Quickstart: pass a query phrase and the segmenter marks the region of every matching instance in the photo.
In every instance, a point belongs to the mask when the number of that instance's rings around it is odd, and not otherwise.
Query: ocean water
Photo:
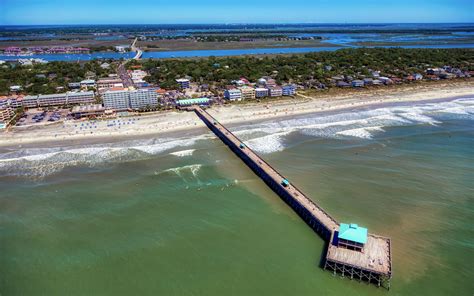
[[[335,276],[319,267],[324,251],[324,242],[217,139],[205,128],[174,138],[155,138],[63,147],[14,147],[0,149],[0,295],[388,295],[472,295],[474,288],[474,96],[435,102],[385,106],[308,115],[230,127],[233,131],[287,177],[340,221],[357,223],[368,227],[370,232],[391,237],[393,246],[393,277],[390,291]]]

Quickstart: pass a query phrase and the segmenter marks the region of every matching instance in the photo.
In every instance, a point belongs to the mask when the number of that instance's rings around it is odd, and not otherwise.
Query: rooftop
[[[367,228],[361,227],[360,227],[356,224],[351,224],[341,223],[340,226],[339,231],[338,238],[364,244],[367,242],[367,232],[368,234]]]

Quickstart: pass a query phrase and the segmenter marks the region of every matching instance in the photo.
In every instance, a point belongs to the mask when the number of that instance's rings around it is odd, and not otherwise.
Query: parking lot
[[[37,124],[43,123],[41,124],[56,122],[60,120],[64,120],[69,114],[69,109],[63,109],[47,110],[49,111],[38,109],[33,109],[26,111],[24,115],[17,121],[17,126],[23,126]]]

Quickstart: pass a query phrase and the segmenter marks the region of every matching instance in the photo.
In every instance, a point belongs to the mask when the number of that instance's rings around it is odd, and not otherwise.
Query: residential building
[[[23,106],[26,108],[34,108],[38,107],[38,96],[36,95],[32,96],[25,96],[23,99]]]
[[[388,84],[392,84],[393,82],[390,78],[386,77],[379,77],[378,80],[380,80],[383,84],[387,85]]]
[[[268,88],[269,92],[269,96],[272,97],[279,97],[283,95],[283,91],[282,87],[278,86],[273,86],[275,87],[270,87]]]
[[[352,85],[344,81],[337,81],[336,86],[338,87],[347,88],[345,87],[349,87]]]
[[[282,95],[285,96],[292,96],[296,94],[296,86],[293,84],[289,84],[282,87]]]
[[[67,104],[89,104],[94,102],[95,100],[95,96],[93,91],[86,91],[84,92],[68,92],[67,95]]]
[[[151,107],[153,108],[158,106],[158,95],[155,89],[138,89],[140,90],[135,90],[129,91],[130,105],[131,109],[141,109]]]
[[[60,93],[60,94],[40,95],[38,95],[38,106],[40,107],[55,106],[66,105],[67,103],[67,97],[66,93]]]
[[[123,87],[123,83],[121,79],[117,78],[102,78],[97,81],[97,88],[100,90],[118,87]]]
[[[83,80],[80,82],[81,88],[90,89],[88,88],[93,88],[97,85],[96,84],[95,80],[91,79],[85,79],[87,80]]]
[[[15,113],[14,109],[9,107],[4,107],[6,108],[0,108],[0,123],[7,123],[15,114]]]
[[[113,88],[109,90],[108,90],[102,94],[102,98],[103,104],[106,109],[125,110],[129,108],[129,91],[123,88]]]
[[[362,80],[353,80],[351,83],[353,87],[363,87],[364,85],[364,81]]]
[[[188,79],[177,79],[176,81],[181,89],[186,89],[190,88],[190,80]]]
[[[255,89],[251,87],[241,87],[240,89],[242,98],[243,100],[250,99],[255,99],[256,95]]]
[[[255,96],[256,98],[260,98],[267,97],[268,95],[268,89],[266,88],[256,88],[255,91]]]
[[[81,85],[81,83],[79,82],[70,82],[72,83],[68,83],[68,87],[71,89],[80,89]]]
[[[374,79],[370,78],[365,78],[363,79],[364,85],[373,85]]]
[[[16,85],[12,86],[10,86],[10,92],[20,92],[22,90],[22,86]]]
[[[224,91],[224,96],[227,100],[234,101],[241,101],[242,99],[242,94],[240,90],[238,89],[228,89]]]
[[[149,74],[145,71],[141,70],[134,70],[130,72],[129,71],[129,76],[130,76],[134,84],[142,84],[146,82],[143,79]]]
[[[22,106],[23,96],[11,95],[13,96],[4,96],[0,97],[0,108],[4,107],[6,108],[7,107],[14,108],[14,109]]]

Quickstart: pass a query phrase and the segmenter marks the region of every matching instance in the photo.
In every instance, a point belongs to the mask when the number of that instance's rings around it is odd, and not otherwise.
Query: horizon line
[[[365,24],[378,25],[401,24],[473,24],[474,26],[474,22],[263,22],[261,23],[257,22],[253,23],[245,22],[232,22],[228,23],[222,22],[220,23],[106,23],[90,23],[60,24],[0,24],[0,26],[77,26],[86,25],[90,26],[94,25],[99,26],[124,25],[137,25],[135,26],[144,25],[278,25],[345,25],[361,25]]]

